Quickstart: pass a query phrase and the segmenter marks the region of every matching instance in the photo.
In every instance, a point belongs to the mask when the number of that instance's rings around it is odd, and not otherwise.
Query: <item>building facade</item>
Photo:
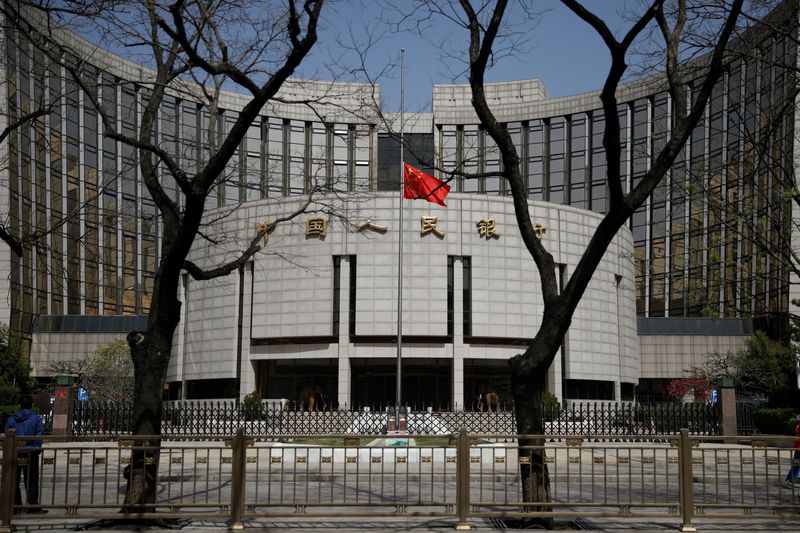
[[[191,258],[204,265],[226,256],[261,224],[289,211],[319,186],[328,192],[317,197],[318,211],[277,229],[247,269],[222,280],[200,282],[184,278],[183,313],[168,377],[170,398],[234,397],[255,390],[270,398],[295,398],[303,387],[317,385],[340,404],[390,401],[394,396],[398,234],[404,231],[404,391],[418,404],[468,404],[482,386],[508,391],[506,358],[521,351],[541,320],[538,275],[519,238],[505,185],[500,178],[454,179],[447,209],[410,202],[403,221],[399,221],[400,147],[374,113],[364,112],[372,86],[292,79],[282,90],[286,101],[320,99],[320,108],[280,102],[268,105],[251,127],[208,203],[206,232],[227,238],[215,246],[197,242]],[[771,18],[770,30],[756,30],[730,59],[700,122],[663,183],[637,212],[603,259],[548,378],[549,389],[560,398],[624,400],[662,396],[666,381],[701,361],[708,352],[736,349],[756,327],[779,334],[790,299],[789,269],[768,250],[790,240],[792,213],[785,190],[794,183],[795,140],[794,83],[796,13],[786,3]],[[34,375],[43,375],[50,360],[81,358],[100,344],[143,326],[159,258],[160,221],[140,175],[135,149],[108,137],[92,101],[97,100],[121,132],[136,132],[153,73],[64,31],[56,33],[88,81],[89,95],[24,34],[6,28],[3,37],[5,126],[40,103],[52,104],[52,112],[13,131],[1,148],[7,161],[1,178],[9,184],[0,199],[13,233],[48,227],[19,258],[5,250],[0,256],[0,290],[8,296],[0,317],[28,339]],[[608,209],[602,139],[605,121],[598,92],[553,99],[539,80],[488,84],[489,105],[511,133],[520,157],[535,220],[544,228],[543,241],[555,256],[561,281],[567,279],[601,214]],[[406,115],[406,160],[431,174],[490,172],[501,168],[497,151],[472,112],[468,85],[435,85],[431,112]],[[159,143],[191,171],[229,129],[247,99],[224,91],[214,112],[202,104],[195,87],[167,95],[158,115]],[[622,86],[618,94],[625,190],[635,186],[670,132],[671,100],[658,76]],[[425,217],[436,217],[437,232],[424,227]],[[327,224],[325,235],[313,234],[317,224]]]
[[[534,335],[544,312],[537,272],[518,233],[512,204],[507,197],[450,193],[446,208],[425,202],[407,200],[401,224],[398,192],[349,194],[346,199],[319,198],[336,216],[313,212],[273,230],[265,248],[243,271],[212,281],[185,280],[181,329],[168,375],[174,398],[184,392],[189,397],[214,395],[223,386],[242,393],[256,390],[268,398],[298,399],[300,391],[315,385],[339,405],[374,405],[394,401],[396,386],[399,234],[403,232],[403,301],[402,398],[415,406],[471,405],[480,387],[500,391],[501,398],[510,399],[507,359],[522,350]],[[576,312],[570,332],[547,378],[554,393],[632,399],[638,373],[630,232],[623,232],[609,249]],[[600,217],[589,211],[535,201],[530,208],[558,265],[561,282],[578,261]],[[301,197],[250,202],[227,214],[209,235],[216,244],[195,247],[191,259],[206,267],[220,262],[252,238],[259,221],[292,213],[302,201]]]

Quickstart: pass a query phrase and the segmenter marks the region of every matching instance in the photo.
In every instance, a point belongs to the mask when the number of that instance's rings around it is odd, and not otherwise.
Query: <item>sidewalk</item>
[[[330,531],[341,533],[357,532],[362,533],[426,532],[447,533],[455,531],[455,521],[451,519],[402,517],[396,518],[378,518],[370,520],[299,517],[295,519],[275,519],[262,518],[245,521],[245,531],[261,533],[318,533]],[[228,528],[227,522],[204,519],[183,521],[168,528],[121,523],[114,526],[108,523],[96,524],[89,520],[46,521],[42,523],[35,518],[15,520],[16,531],[59,533],[71,531],[89,531],[97,533],[107,533],[125,531],[180,531],[184,533],[227,532]],[[591,518],[574,520],[556,519],[554,531],[589,531],[615,533],[639,533],[680,531],[679,523],[672,521],[650,521],[640,518],[625,519],[613,518]],[[800,532],[800,521],[790,522],[786,521],[757,519],[751,520],[724,520],[698,519],[692,522],[699,532],[754,533],[783,532]],[[469,521],[473,533],[484,533],[516,530],[495,519],[473,519]]]

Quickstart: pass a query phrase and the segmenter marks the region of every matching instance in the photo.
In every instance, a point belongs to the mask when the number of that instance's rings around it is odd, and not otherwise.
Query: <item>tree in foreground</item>
[[[21,12],[8,2],[3,10],[9,21],[53,61],[57,61],[82,90],[87,106],[93,107],[99,115],[105,137],[131,148],[138,162],[140,175],[156,208],[163,229],[146,330],[131,332],[127,339],[134,367],[134,408],[132,425],[134,435],[154,437],[137,443],[148,448],[134,449],[125,502],[128,512],[150,511],[155,500],[161,426],[162,392],[181,306],[178,296],[181,272],[186,270],[194,279],[211,279],[233,273],[262,248],[265,236],[278,224],[299,215],[310,204],[312,196],[298,211],[275,219],[259,228],[227,263],[204,268],[187,260],[196,238],[203,233],[204,213],[225,183],[231,161],[254,120],[300,64],[317,40],[317,26],[324,0],[289,0],[282,2],[211,1],[180,0],[166,4],[132,1],[109,4],[98,2],[67,3],[57,9],[47,2],[31,4],[68,28],[79,28],[144,56],[143,62],[153,69],[152,79],[132,80],[150,87],[132,129],[121,129],[114,117],[115,110],[101,99],[102,86],[61,42],[54,24],[29,24],[30,12]],[[207,152],[193,157],[181,157],[160,140],[157,118],[167,95],[184,95],[207,106],[210,118]],[[215,115],[222,86],[246,92],[247,101],[232,124],[216,128]]]
[[[609,51],[611,63],[600,97],[605,123],[603,141],[609,202],[606,213],[597,227],[563,290],[559,291],[553,256],[536,236],[527,199],[527,189],[519,155],[507,130],[495,117],[485,95],[484,81],[487,70],[494,58],[494,50],[507,24],[507,0],[479,2],[461,0],[450,3],[430,2],[426,4],[434,14],[451,13],[451,19],[459,21],[469,34],[467,70],[474,109],[481,123],[496,145],[502,161],[502,174],[513,197],[516,219],[522,239],[538,270],[544,304],[543,321],[526,351],[510,359],[512,386],[518,434],[528,436],[544,434],[539,402],[546,386],[546,375],[562,343],[576,309],[603,255],[617,233],[652,193],[667,173],[695,127],[702,119],[713,88],[723,75],[727,46],[737,26],[744,0],[701,6],[683,0],[651,2],[642,15],[635,18],[621,39],[617,38],[603,21],[576,0],[562,0],[563,4],[599,34]],[[655,145],[648,170],[627,192],[621,167],[622,132],[619,123],[616,91],[628,68],[627,61],[635,41],[644,37],[647,30],[662,41],[661,62],[664,72],[663,83],[671,98],[672,125],[665,140]],[[520,456],[529,459],[520,463],[523,500],[528,511],[551,511],[550,482],[541,438],[520,437]],[[687,52],[687,41],[699,42],[697,31],[710,32],[703,35],[714,39],[702,64],[687,69],[681,62]],[[547,527],[552,527],[552,517],[540,520]],[[687,85],[692,82],[692,96],[687,95]]]

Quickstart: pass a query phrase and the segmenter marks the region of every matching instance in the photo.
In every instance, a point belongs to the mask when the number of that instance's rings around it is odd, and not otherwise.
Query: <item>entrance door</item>
[[[416,410],[423,410],[430,406],[438,410],[450,407],[452,391],[452,362],[448,359],[405,359],[402,366],[402,402]],[[395,403],[396,391],[396,361],[391,359],[371,359],[359,358],[351,360],[352,393],[352,405],[356,408],[367,406],[378,409]]]

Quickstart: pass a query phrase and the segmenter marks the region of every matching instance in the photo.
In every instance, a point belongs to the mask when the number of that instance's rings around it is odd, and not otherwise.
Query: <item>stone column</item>
[[[454,299],[453,319],[454,325],[452,351],[452,386],[452,395],[451,402],[453,409],[460,411],[465,409],[464,374],[464,362],[465,348],[463,330],[463,289],[464,285],[463,264],[463,258],[457,258],[454,262]]]
[[[338,366],[337,385],[338,389],[337,400],[340,409],[351,408],[352,403],[351,390],[350,345],[349,328],[350,268],[352,268],[349,256],[342,256],[339,271],[340,278],[339,283],[340,298],[339,305],[339,321],[338,342],[336,346],[338,353]]]
[[[736,406],[736,395],[732,380],[727,377],[718,383],[719,395],[718,399],[720,412],[720,431],[723,437],[736,437],[738,433],[737,425]],[[726,439],[725,443],[736,443],[735,439]]]
[[[58,376],[54,395],[52,435],[57,436],[72,436],[72,407],[74,400],[73,378],[70,376]]]

